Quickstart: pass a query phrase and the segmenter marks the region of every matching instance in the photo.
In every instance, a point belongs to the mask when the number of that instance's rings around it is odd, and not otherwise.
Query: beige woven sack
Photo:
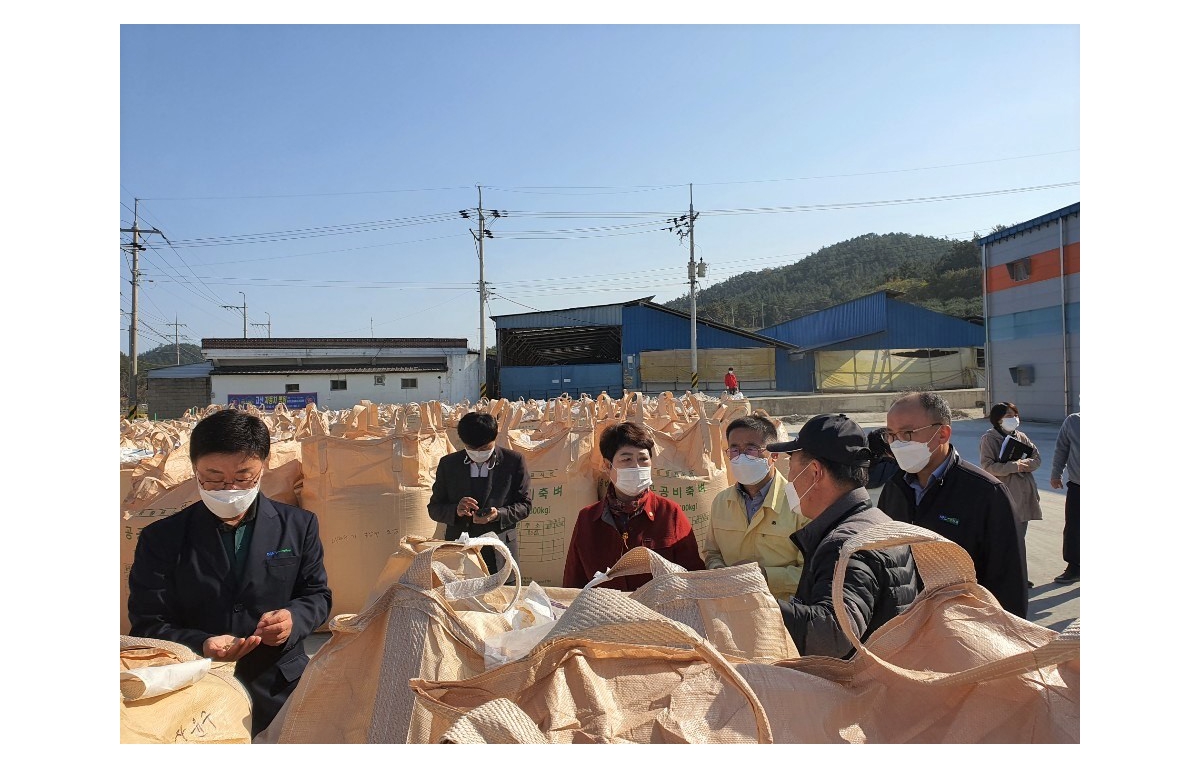
[[[431,549],[435,550],[434,558],[436,562],[442,563],[457,575],[466,578],[477,578],[487,575],[488,571],[485,563],[479,553],[478,547],[469,547],[463,543],[441,541],[421,536],[404,536],[400,541],[396,550],[389,558],[360,611],[364,611],[394,583],[398,582],[420,553]],[[437,580],[435,575],[435,586],[440,586],[441,582]]]
[[[609,578],[650,573],[653,579],[630,594],[631,598],[665,616],[688,626],[710,642],[722,653],[732,658],[768,663],[797,657],[799,654],[783,622],[780,609],[757,565],[748,564],[707,571],[689,571],[645,547],[636,547],[621,557],[608,572]]]
[[[547,637],[528,656],[469,679],[454,681],[424,677],[411,683],[418,699],[412,722],[418,723],[417,713],[428,712],[430,727],[412,732],[410,742],[440,743],[463,716],[494,701],[508,699],[528,717],[508,720],[506,738],[531,744],[541,739],[553,743],[771,743],[771,729],[760,703],[733,667],[713,646],[684,625],[666,618],[615,590],[587,588],[577,597]],[[461,723],[451,738],[468,738]],[[528,723],[533,722],[542,737],[533,736]],[[473,715],[478,723],[482,709]]]
[[[502,585],[513,569],[509,550],[494,536],[467,540],[467,548],[495,547],[500,572],[484,578],[459,580],[444,564],[435,561],[435,554],[450,542],[431,542],[431,547],[419,552],[405,573],[360,614],[336,616],[329,624],[333,635],[312,657],[297,686],[269,727],[257,736],[254,743],[405,743],[411,728],[418,734],[428,732],[428,716],[413,718],[413,693],[408,681],[413,678],[454,680],[484,671],[484,639],[512,629],[502,614],[517,600],[515,590],[511,603],[496,608],[482,598]]]
[[[299,505],[317,515],[324,551],[324,562],[333,596],[331,615],[359,612],[400,539],[407,535],[430,536],[436,528],[427,511],[437,464],[449,449],[445,431],[441,426],[440,404],[422,404],[420,425],[385,437],[352,437],[373,434],[383,429],[374,425],[377,417],[369,406],[361,404],[351,414],[349,437],[314,435],[301,440],[303,480]]]
[[[145,697],[137,685],[122,685],[120,728],[120,742],[124,744],[203,743],[251,743],[251,700],[246,690],[234,676],[234,664],[214,662],[201,679],[185,687],[155,696]],[[121,672],[145,667],[173,665],[202,659],[186,646],[168,641],[121,635]]]
[[[971,559],[961,547],[925,529],[895,522],[875,526],[849,539],[842,548],[835,575],[833,602],[839,625],[859,650],[849,661],[809,656],[771,665],[741,664],[737,667],[768,711],[776,741],[791,743],[1079,743],[1079,621],[1060,634],[1005,612],[990,592],[976,584]],[[853,635],[843,602],[844,579],[850,556],[858,550],[886,548],[910,543],[926,586],[912,606],[873,633],[865,646]]]

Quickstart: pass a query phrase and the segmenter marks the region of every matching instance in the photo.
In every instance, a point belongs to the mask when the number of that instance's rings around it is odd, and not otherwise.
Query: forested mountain
[[[139,402],[144,402],[146,387],[146,373],[151,369],[176,365],[176,345],[166,344],[138,354],[138,382]],[[179,364],[199,363],[204,361],[200,346],[193,344],[181,343],[178,347]],[[121,377],[120,390],[122,401],[126,403],[129,380],[129,357],[126,353],[120,352],[120,373]]]
[[[901,300],[958,317],[982,316],[982,274],[979,251],[973,240],[952,240],[900,233],[880,235],[872,233],[828,246],[791,265],[745,272],[697,292],[697,316],[753,331],[885,289],[903,292]],[[669,307],[686,312],[691,311],[688,295],[664,303]]]

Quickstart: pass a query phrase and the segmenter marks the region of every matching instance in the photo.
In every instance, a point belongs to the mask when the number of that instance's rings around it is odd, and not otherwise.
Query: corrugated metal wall
[[[809,349],[818,347],[833,350],[934,348],[954,348],[984,345],[984,328],[964,320],[890,298],[883,292],[876,293],[762,330],[761,334]]]
[[[615,398],[621,397],[623,388],[621,365],[615,363],[590,365],[529,366],[525,367],[502,366],[500,370],[500,395],[511,400],[519,398],[534,399],[546,399],[556,397],[565,392],[576,398],[583,392],[595,398],[602,391]]]
[[[691,349],[690,319],[643,306],[624,307],[622,318],[622,350],[624,355],[635,354],[648,350]],[[697,323],[697,348],[745,348],[762,347],[768,345],[740,335]]]
[[[1056,421],[1079,409],[1080,367],[1080,281],[1079,262],[1080,214],[1075,210],[1013,235],[987,244],[984,251],[989,272],[987,303],[990,381],[989,396],[992,402],[1006,401],[1016,403],[1024,419]],[[1031,259],[1031,276],[1027,281],[1008,280],[1007,265],[1026,258]],[[1025,368],[1032,372],[1032,382],[1020,385],[1013,378],[1011,368]],[[1064,280],[1059,255],[1061,221],[1066,276]],[[1064,355],[1070,360],[1064,367]]]

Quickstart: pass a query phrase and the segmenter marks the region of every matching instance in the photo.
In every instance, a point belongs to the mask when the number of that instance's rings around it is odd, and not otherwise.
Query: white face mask
[[[616,489],[628,496],[636,496],[640,494],[652,484],[651,467],[622,468],[616,469],[614,483]]]
[[[473,462],[482,464],[490,459],[494,452],[494,447],[488,449],[485,451],[478,451],[469,449],[465,449],[468,456]]]
[[[1012,432],[1016,430],[1020,423],[1019,417],[1006,417],[1001,420],[1001,426],[1005,431]]]
[[[791,509],[794,513],[811,520],[801,512],[801,501],[815,486],[815,480],[803,494],[799,494],[793,483],[814,463],[810,462],[795,478],[784,486],[784,490]]]
[[[917,473],[928,465],[932,454],[932,450],[927,443],[915,441],[894,441],[890,447],[900,469],[909,473]]]
[[[235,518],[247,511],[254,501],[258,494],[261,481],[250,489],[236,489],[209,491],[199,488],[201,498],[207,508],[218,517],[226,520]]]
[[[764,479],[770,470],[769,461],[764,458],[752,457],[745,454],[740,454],[732,459],[730,463],[733,475],[736,481],[744,485],[753,485]]]

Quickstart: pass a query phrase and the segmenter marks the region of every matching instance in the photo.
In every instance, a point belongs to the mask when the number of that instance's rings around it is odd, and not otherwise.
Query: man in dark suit
[[[431,519],[446,525],[446,540],[455,540],[464,532],[472,538],[491,531],[505,543],[516,562],[518,553],[517,523],[526,518],[531,510],[530,476],[523,456],[517,452],[496,447],[497,422],[490,414],[470,411],[459,420],[457,432],[466,449],[442,457],[437,468],[428,510]],[[494,548],[485,548],[481,553],[491,573],[497,573]]]
[[[263,421],[241,410],[221,410],[197,423],[190,437],[190,455],[202,500],[143,529],[138,540],[129,579],[128,611],[132,635],[166,640],[186,645],[198,654],[217,661],[236,661],[235,675],[248,689],[252,704],[252,737],[267,727],[297,684],[308,661],[303,640],[327,620],[331,606],[317,519],[311,512],[262,497],[258,491],[270,449],[270,434]]]

